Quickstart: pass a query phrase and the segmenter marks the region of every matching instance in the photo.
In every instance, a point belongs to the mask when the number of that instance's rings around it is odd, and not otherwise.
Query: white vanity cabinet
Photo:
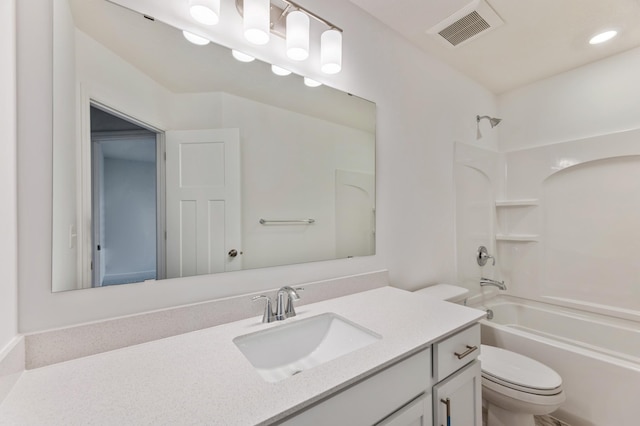
[[[378,426],[432,426],[432,398],[430,393],[424,393],[380,422],[375,425]]]
[[[332,396],[280,423],[289,426],[333,426],[338,425],[363,426],[380,425],[407,426],[412,425],[431,426],[432,413],[431,390],[433,383],[430,370],[431,362],[431,349],[427,348]]]
[[[480,324],[475,324],[403,360],[287,419],[279,424],[290,426],[356,425],[397,426],[481,426],[481,372],[478,357],[480,350]],[[450,409],[450,422],[447,424],[447,404]]]
[[[476,359],[480,353],[480,325],[476,324],[444,340],[433,345],[434,377],[437,383],[433,388],[433,426],[482,426],[481,387],[481,370],[480,361]]]
[[[434,386],[433,391],[434,413],[433,422],[434,426],[482,426],[481,409],[481,373],[480,362],[476,360],[466,367]]]

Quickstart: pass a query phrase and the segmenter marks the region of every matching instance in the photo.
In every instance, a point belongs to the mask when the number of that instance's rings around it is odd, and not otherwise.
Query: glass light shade
[[[286,76],[291,74],[291,71],[288,70],[284,68],[280,67],[276,65],[272,65],[271,68],[273,73],[279,76]]]
[[[243,17],[244,34],[246,39],[253,44],[262,45],[268,43],[270,36],[270,0],[244,0]]]
[[[235,50],[232,49],[232,56],[237,60],[243,62],[251,62],[255,60],[255,57],[252,56],[239,51]]]
[[[189,0],[189,8],[191,17],[198,22],[207,25],[214,25],[218,23],[220,14],[220,0]]]
[[[299,11],[293,11],[288,14],[286,20],[286,48],[287,55],[291,60],[301,61],[307,59],[309,55],[309,32],[310,24],[308,15],[306,13]]]
[[[205,45],[209,44],[210,42],[209,40],[203,37],[194,34],[187,31],[183,31],[183,36],[190,42],[194,44],[202,46]]]
[[[330,30],[324,31],[321,36],[321,69],[324,73],[333,74],[340,72],[342,67],[342,34],[339,30],[331,29]]]
[[[317,87],[322,85],[322,83],[307,77],[304,77],[304,84],[309,87]]]
[[[617,31],[613,30],[609,30],[598,34],[592,37],[589,42],[591,44],[597,44],[602,43],[611,39],[617,35]]]

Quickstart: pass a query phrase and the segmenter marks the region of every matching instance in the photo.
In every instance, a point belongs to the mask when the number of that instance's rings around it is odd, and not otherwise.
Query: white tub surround
[[[169,424],[198,423],[231,425],[268,424],[283,418],[384,368],[475,322],[485,314],[480,311],[436,300],[389,287],[385,287],[299,307],[296,316],[285,321],[292,322],[331,311],[382,336],[381,340],[366,347],[295,375],[276,384],[264,381],[232,341],[235,337],[271,327],[277,327],[280,323],[262,324],[259,316],[211,328],[24,372],[0,409],[0,423],[38,424],[45,421],[49,424]]]
[[[494,320],[482,320],[482,342],[516,352],[532,358],[547,365],[561,375],[567,401],[552,415],[573,425],[635,425],[640,414],[636,398],[640,391],[640,323],[507,296],[501,296],[485,303],[481,308],[493,310]]]

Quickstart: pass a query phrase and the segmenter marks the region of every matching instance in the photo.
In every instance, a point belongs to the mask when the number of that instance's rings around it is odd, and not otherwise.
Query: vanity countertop
[[[275,383],[264,381],[232,341],[235,337],[285,323],[262,324],[260,316],[206,329],[31,370],[25,371],[0,407],[0,424],[21,425],[116,425],[169,424],[243,425],[268,424],[285,417],[377,371],[484,317],[484,312],[389,287],[384,287],[368,291],[299,307],[295,318],[286,319],[286,323],[329,312],[333,312],[381,335],[382,339],[368,346]]]

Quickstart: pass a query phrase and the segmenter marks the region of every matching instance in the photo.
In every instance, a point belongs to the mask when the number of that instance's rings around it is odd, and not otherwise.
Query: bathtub
[[[562,377],[567,400],[553,415],[573,426],[638,426],[640,416],[640,324],[633,321],[619,319],[507,296],[499,296],[475,308],[490,309],[493,314],[493,320],[481,320],[482,343],[500,347],[525,355],[544,363],[558,372]]]

